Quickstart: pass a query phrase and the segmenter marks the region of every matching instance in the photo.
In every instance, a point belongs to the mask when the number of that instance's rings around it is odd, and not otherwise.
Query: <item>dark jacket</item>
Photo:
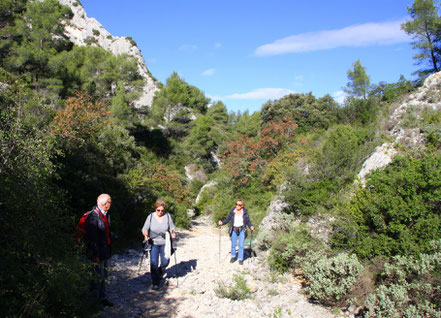
[[[227,217],[223,222],[222,220],[222,225],[226,224],[226,223],[230,222],[229,233],[230,237],[231,236],[233,229],[234,218],[235,212],[235,208],[232,208],[229,213]],[[246,228],[247,226],[251,228],[252,224],[250,220],[248,212],[246,208],[243,208],[243,222],[245,229],[245,237],[247,237],[247,233]]]
[[[110,218],[109,214],[105,215],[99,211],[97,207],[94,207],[92,211],[89,214],[86,220],[86,242],[88,250],[88,255],[91,260],[97,257],[101,260],[109,259],[111,255],[110,232]],[[106,227],[106,220],[108,225]]]

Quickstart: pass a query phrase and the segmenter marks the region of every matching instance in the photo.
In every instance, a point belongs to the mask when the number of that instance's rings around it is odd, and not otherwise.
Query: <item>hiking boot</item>
[[[243,265],[243,260],[239,260],[239,264],[242,265]]]
[[[109,307],[113,307],[115,305],[106,299],[104,299],[100,302],[102,302],[103,306]]]
[[[231,258],[230,263],[234,263],[237,259],[238,258],[235,257]]]

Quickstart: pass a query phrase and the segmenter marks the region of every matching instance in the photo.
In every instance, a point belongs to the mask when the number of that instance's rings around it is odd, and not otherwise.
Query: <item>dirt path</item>
[[[242,266],[237,263],[229,263],[230,238],[224,232],[210,226],[206,219],[197,219],[190,231],[178,231],[178,248],[176,254],[176,264],[173,255],[167,270],[167,282],[159,291],[152,290],[148,265],[148,261],[144,260],[139,273],[139,263],[142,255],[141,251],[130,250],[124,254],[112,256],[112,270],[108,291],[109,299],[116,305],[104,311],[102,317],[173,317],[184,318],[214,317],[218,318],[245,317],[283,317],[330,318],[335,317],[326,308],[310,303],[300,292],[300,284],[289,275],[276,275],[270,272],[260,257],[246,258]],[[245,279],[250,297],[244,300],[235,300],[219,297],[215,291],[221,286],[236,286],[234,276]]]

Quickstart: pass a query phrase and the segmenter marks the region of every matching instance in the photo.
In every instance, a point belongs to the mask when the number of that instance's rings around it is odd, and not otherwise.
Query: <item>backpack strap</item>
[[[148,235],[150,238],[150,231],[153,215],[153,213],[151,213],[150,216],[150,221],[148,229]]]

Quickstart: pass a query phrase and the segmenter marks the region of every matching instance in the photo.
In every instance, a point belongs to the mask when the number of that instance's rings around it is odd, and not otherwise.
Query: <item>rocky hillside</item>
[[[396,105],[390,116],[384,120],[384,133],[390,141],[384,143],[376,148],[374,152],[365,160],[357,177],[357,182],[364,184],[366,176],[374,170],[387,166],[399,152],[398,148],[404,145],[406,147],[415,147],[425,143],[421,128],[406,124],[406,120],[410,117],[419,119],[424,109],[441,110],[441,71],[429,76],[421,87],[415,92]],[[273,200],[268,208],[266,215],[259,226],[260,230],[257,240],[257,245],[262,248],[267,248],[272,235],[286,229],[288,224],[300,221],[294,220],[283,212],[288,205],[282,196],[277,196]],[[329,220],[321,218],[318,216],[309,220],[308,225],[314,234],[320,238],[326,241],[329,233]]]
[[[116,55],[121,54],[127,54],[134,57],[138,60],[138,66],[140,74],[146,79],[146,83],[143,89],[143,93],[139,99],[135,101],[135,107],[147,107],[151,106],[155,92],[159,90],[159,85],[156,80],[152,77],[147,67],[143,57],[135,42],[129,38],[118,36],[112,36],[96,19],[88,17],[80,2],[76,0],[58,0],[61,4],[69,6],[74,14],[73,18],[65,27],[66,32],[72,42],[77,45],[82,46],[88,44],[98,46]]]
[[[386,120],[387,134],[391,137],[392,141],[385,143],[378,147],[375,151],[364,163],[361,170],[358,175],[361,182],[364,182],[365,177],[369,172],[387,165],[392,161],[393,157],[397,154],[396,145],[401,144],[412,147],[426,143],[419,127],[407,127],[404,123],[405,119],[410,115],[418,119],[425,108],[430,108],[434,110],[441,110],[441,71],[429,76],[425,81],[423,86],[414,93],[409,96],[394,110],[390,117]]]

